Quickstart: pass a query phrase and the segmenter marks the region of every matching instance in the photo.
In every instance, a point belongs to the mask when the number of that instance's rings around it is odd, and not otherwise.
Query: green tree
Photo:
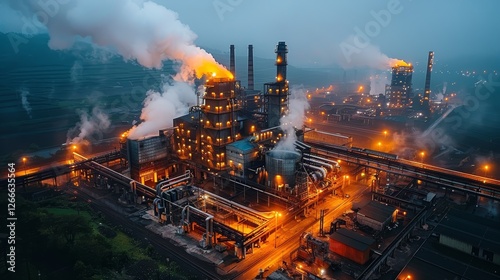
[[[91,233],[92,229],[88,221],[85,217],[78,215],[66,215],[55,218],[54,222],[54,226],[57,234],[61,235],[66,241],[66,243],[71,245],[74,244],[77,235],[83,235]]]

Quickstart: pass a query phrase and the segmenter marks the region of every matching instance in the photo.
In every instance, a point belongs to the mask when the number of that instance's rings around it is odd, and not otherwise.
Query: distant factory
[[[392,76],[390,85],[386,85],[386,91],[385,98],[387,101],[386,107],[391,111],[391,114],[397,114],[398,110],[401,112],[405,109],[410,109],[415,112],[417,112],[419,116],[429,117],[432,113],[433,109],[430,103],[431,87],[431,76],[434,59],[434,51],[429,51],[428,56],[425,82],[423,94],[414,94],[412,87],[412,78],[414,70],[413,66],[410,64],[401,63],[392,67]]]
[[[386,95],[388,102],[388,108],[406,108],[410,103],[410,98],[412,91],[412,84],[413,66],[410,64],[406,65],[397,65],[392,68],[392,75],[391,84],[388,86]]]

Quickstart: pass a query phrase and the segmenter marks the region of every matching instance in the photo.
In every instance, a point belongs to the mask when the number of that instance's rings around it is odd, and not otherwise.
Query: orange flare
[[[403,60],[395,59],[391,59],[389,63],[390,65],[390,67],[397,67],[404,66],[406,67],[411,66],[411,63],[408,63]]]
[[[205,61],[202,61],[197,65],[195,69],[196,77],[201,79],[204,75],[208,77],[225,78],[233,79],[233,74],[223,66],[216,62],[207,60],[203,60]]]

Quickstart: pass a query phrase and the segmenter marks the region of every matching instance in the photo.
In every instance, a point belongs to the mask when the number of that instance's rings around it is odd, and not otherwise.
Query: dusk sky
[[[197,36],[195,44],[204,47],[226,51],[229,44],[235,44],[237,55],[246,55],[246,46],[253,43],[255,55],[270,58],[274,55],[273,51],[277,41],[285,41],[289,47],[289,56],[290,64],[300,66],[345,64],[345,57],[341,49],[342,43],[352,45],[352,36],[359,36],[357,28],[366,35],[370,44],[379,48],[381,52],[392,58],[402,58],[412,61],[424,61],[429,50],[435,51],[440,59],[451,59],[474,55],[489,56],[498,55],[500,40],[498,11],[500,11],[500,2],[495,0],[475,1],[429,1],[392,0],[384,1],[320,1],[308,2],[304,1],[226,0],[199,1],[191,0],[175,1],[155,0],[155,2],[177,13],[181,22],[189,27]],[[21,32],[23,25],[20,12],[13,9],[3,2],[0,6],[0,32]],[[115,0],[102,1],[103,5],[115,2]],[[33,0],[27,0],[26,2],[37,3]],[[132,1],[138,3],[148,1]]]

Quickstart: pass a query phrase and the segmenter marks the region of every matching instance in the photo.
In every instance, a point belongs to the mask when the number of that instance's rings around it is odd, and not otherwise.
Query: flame
[[[189,47],[175,53],[174,60],[181,62],[181,66],[177,75],[177,80],[186,81],[191,81],[195,76],[198,80],[204,77],[208,79],[214,77],[234,80],[234,77],[232,73],[222,65],[215,60],[213,56],[204,50],[195,46],[189,46]]]
[[[390,59],[389,63],[390,67],[398,67],[403,66],[407,67],[411,66],[411,63],[407,63],[406,61],[398,59]]]
[[[224,78],[231,79],[231,81],[234,77],[232,73],[223,66],[220,64],[214,61],[206,60],[207,61],[203,61],[197,65],[194,70],[197,78],[202,78],[203,76],[215,78]]]

